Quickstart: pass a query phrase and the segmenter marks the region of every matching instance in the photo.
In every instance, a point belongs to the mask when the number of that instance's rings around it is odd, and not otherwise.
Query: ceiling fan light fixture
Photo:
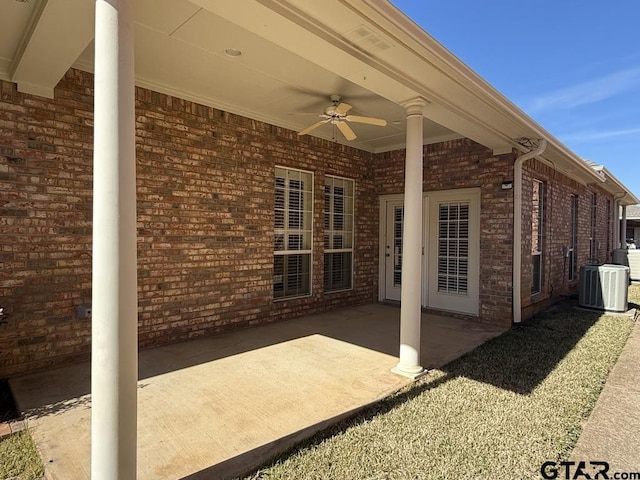
[[[228,48],[226,49],[225,50],[225,54],[230,57],[238,57],[242,55],[242,51],[238,49],[232,48]]]

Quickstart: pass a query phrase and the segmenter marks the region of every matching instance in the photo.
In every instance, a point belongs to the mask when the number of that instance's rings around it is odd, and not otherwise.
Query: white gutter
[[[539,144],[538,147],[520,156],[515,160],[514,167],[514,211],[513,234],[513,266],[512,292],[513,323],[521,323],[521,281],[522,259],[522,190],[523,168],[524,162],[537,156],[543,153],[547,147],[547,143],[546,139],[542,139]]]
[[[604,188],[614,195],[619,201],[619,205],[633,205],[640,203],[640,199],[633,194],[627,187],[604,166],[602,166],[601,170],[605,178],[605,184]]]

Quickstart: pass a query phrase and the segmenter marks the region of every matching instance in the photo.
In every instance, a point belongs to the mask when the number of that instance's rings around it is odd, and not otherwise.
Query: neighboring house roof
[[[626,211],[626,218],[629,220],[640,220],[640,205],[630,205],[632,206],[627,206]]]
[[[595,183],[620,197],[621,204],[634,204],[640,201],[617,181],[590,166],[441,45],[392,4],[382,0],[324,0],[318,3],[295,0],[268,0],[233,2],[206,0],[139,0],[135,1],[135,68],[137,85],[289,129],[300,130],[309,125],[309,117],[289,114],[293,112],[319,113],[330,104],[328,95],[339,94],[354,107],[353,114],[387,118],[388,127],[358,126],[358,138],[349,145],[374,153],[405,147],[405,101],[419,96],[430,102],[425,113],[424,132],[425,144],[466,137],[493,149],[496,154],[530,150],[530,143],[545,137],[549,144],[541,158],[583,184]],[[3,2],[0,26],[4,41],[0,43],[0,77],[17,83],[19,91],[52,97],[54,87],[70,67],[93,71],[93,3],[85,0],[66,0],[62,2]],[[331,139],[331,128],[318,128],[313,134]],[[236,49],[239,57],[224,53]]]

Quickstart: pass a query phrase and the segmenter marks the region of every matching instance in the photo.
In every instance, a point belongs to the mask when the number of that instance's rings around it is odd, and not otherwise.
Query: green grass
[[[629,318],[582,311],[572,308],[571,302],[566,302],[532,320],[514,328],[440,370],[433,371],[414,385],[362,412],[358,416],[316,436],[250,477],[256,479],[462,479],[521,479],[538,478],[542,462],[567,459],[581,433],[581,425],[591,412],[610,370],[614,365],[633,326]],[[640,304],[640,285],[630,288],[630,303]]]
[[[7,437],[0,441],[0,479],[23,480],[33,480],[42,478],[44,474],[44,468],[36,449],[35,445],[28,431],[24,430]]]

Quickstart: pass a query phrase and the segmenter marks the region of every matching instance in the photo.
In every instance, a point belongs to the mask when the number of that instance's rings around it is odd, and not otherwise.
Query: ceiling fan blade
[[[299,132],[298,133],[299,136],[304,135],[324,124],[330,121],[330,118],[326,120],[320,121],[306,128]]]
[[[387,126],[387,120],[369,117],[349,115],[344,118],[348,121],[379,126]]]
[[[341,103],[336,106],[335,111],[338,115],[343,115],[347,113],[352,107],[351,105],[345,103]]]
[[[340,121],[336,123],[338,128],[342,133],[346,139],[350,141],[356,139],[356,135],[348,124],[344,122]]]
[[[307,112],[289,112],[288,115],[292,115],[309,116],[313,116],[320,117],[324,116],[322,114]]]

